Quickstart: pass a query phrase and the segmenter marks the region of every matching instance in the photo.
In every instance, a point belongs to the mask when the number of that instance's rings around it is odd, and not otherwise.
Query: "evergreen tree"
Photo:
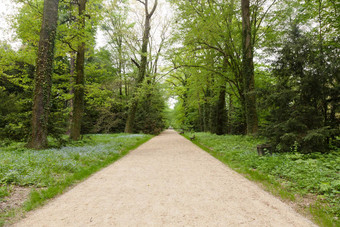
[[[267,135],[275,146],[277,150],[285,152],[293,150],[298,150],[302,152],[323,152],[329,147],[331,140],[337,132],[339,120],[331,116],[336,107],[333,100],[339,100],[338,83],[338,78],[333,72],[339,73],[339,66],[325,60],[330,59],[335,52],[324,53],[321,60],[318,44],[313,42],[311,38],[301,32],[297,25],[293,25],[291,32],[282,49],[278,54],[279,56],[274,65],[273,75],[277,78],[277,82],[268,99],[268,105],[271,106],[271,113],[269,119],[270,123],[266,130]],[[322,70],[328,67],[333,69],[328,71]]]

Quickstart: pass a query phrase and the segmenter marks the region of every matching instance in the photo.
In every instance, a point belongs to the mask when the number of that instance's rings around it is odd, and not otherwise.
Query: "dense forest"
[[[14,48],[6,40],[1,43],[0,105],[1,117],[0,136],[4,144],[9,140],[27,141],[29,147],[47,148],[49,136],[65,144],[65,133],[73,140],[79,140],[84,133],[139,132],[156,134],[169,126],[191,131],[201,131],[219,134],[238,134],[265,135],[277,151],[284,152],[294,149],[307,153],[315,151],[324,152],[333,147],[338,147],[339,119],[339,21],[338,2],[330,0],[308,1],[304,2],[267,0],[217,1],[173,1],[169,3],[154,1],[100,1],[18,0],[18,12],[12,17],[10,25],[21,44],[19,48]],[[106,42],[102,47],[96,49],[98,31],[104,34]],[[172,4],[171,17],[161,17],[168,9],[163,4]],[[169,109],[168,97],[176,104],[174,110]]]
[[[173,85],[172,92],[178,96],[178,102],[175,108],[175,124],[197,131],[207,131],[218,134],[261,134],[266,136],[278,151],[286,152],[295,149],[304,152],[325,151],[332,146],[339,146],[336,136],[339,132],[339,21],[338,4],[334,1],[297,1],[250,1],[238,1],[201,1],[194,4],[190,1],[176,1],[178,14],[175,26],[174,39],[183,45],[173,49],[170,56],[173,67],[177,69],[167,80]]]
[[[315,208],[322,204],[321,209],[330,216],[331,226],[339,221],[339,202],[340,182],[339,178],[340,124],[340,33],[339,0],[226,0],[14,0],[15,12],[5,18],[8,31],[13,31],[13,38],[0,41],[0,198],[10,195],[14,185],[22,186],[49,187],[40,196],[41,201],[54,196],[76,181],[88,176],[93,172],[119,158],[129,150],[169,127],[181,132],[200,146],[211,149],[211,153],[236,170],[248,176],[278,185],[283,192],[307,196],[314,195]],[[263,145],[271,152],[259,158],[255,150],[258,143]],[[38,202],[32,197],[28,210],[34,208]]]
[[[165,128],[165,117],[166,97],[161,94],[164,86],[159,82],[158,63],[165,38],[153,42],[154,37],[150,36],[151,18],[157,7],[157,1],[151,12],[148,12],[148,2],[145,2],[145,18],[136,18],[137,22],[128,21],[129,5],[126,1],[114,1],[105,3],[101,1],[20,1],[19,13],[14,16],[12,25],[22,43],[18,50],[12,49],[10,45],[3,42],[1,46],[1,110],[1,130],[0,134],[2,139],[23,140],[28,142],[28,146],[40,149],[48,147],[47,138],[52,137],[64,144],[63,134],[69,134],[72,140],[79,140],[82,134],[94,133],[125,132],[142,132],[154,134],[158,133]],[[96,33],[100,29],[107,40],[106,45],[96,49]],[[164,23],[164,33],[169,26]],[[143,15],[143,10],[137,12]]]

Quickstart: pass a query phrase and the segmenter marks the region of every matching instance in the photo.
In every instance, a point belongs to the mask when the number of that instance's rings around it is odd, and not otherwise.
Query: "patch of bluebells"
[[[69,146],[58,149],[35,150],[23,149],[9,151],[0,149],[0,185],[14,184],[23,186],[26,185],[34,185],[40,187],[44,187],[54,185],[63,180],[68,176],[80,171],[85,168],[89,167],[108,159],[118,156],[121,150],[136,143],[142,138],[146,137],[148,135],[121,135],[91,135],[91,145],[80,146]]]
[[[139,137],[140,138],[144,136],[143,134],[125,134],[127,135],[122,135],[115,137],[118,138],[135,138]]]

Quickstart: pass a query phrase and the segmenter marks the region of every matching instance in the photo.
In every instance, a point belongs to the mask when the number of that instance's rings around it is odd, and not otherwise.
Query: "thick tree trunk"
[[[148,0],[145,0],[144,4],[145,6],[145,20],[143,36],[141,54],[141,60],[140,62],[138,75],[136,83],[136,89],[131,100],[131,103],[129,107],[128,115],[126,124],[125,129],[125,133],[132,133],[134,129],[135,114],[136,114],[138,104],[138,100],[136,96],[136,92],[141,85],[145,77],[147,65],[147,52],[148,46],[151,27],[150,24],[151,18],[155,11],[157,6],[158,1],[156,0],[154,5],[153,8],[149,14],[148,7]]]
[[[251,33],[250,15],[249,4],[249,0],[241,0],[242,18],[242,44],[243,48],[242,71],[243,81],[244,87],[245,105],[245,109],[247,128],[247,134],[253,134],[257,133],[258,129],[258,121],[256,107],[256,96],[254,90],[255,86],[254,75],[253,52],[253,48],[251,40],[252,40]]]
[[[42,24],[41,28],[36,71],[32,115],[32,136],[28,145],[30,147],[36,149],[42,149],[48,147],[48,142],[47,138],[48,134],[48,119],[50,108],[50,98],[52,82],[52,70],[54,55],[54,43],[56,34],[58,15],[58,8],[59,0],[44,0],[44,6]]]
[[[85,42],[83,41],[84,37],[82,37],[82,41],[78,46],[76,61],[76,74],[74,90],[73,112],[70,138],[73,140],[79,140],[81,132],[81,125],[84,107],[84,93],[85,79],[84,74],[85,52]],[[79,28],[84,34],[85,24],[85,15],[84,15],[86,7],[86,0],[79,0],[79,15],[80,23]]]

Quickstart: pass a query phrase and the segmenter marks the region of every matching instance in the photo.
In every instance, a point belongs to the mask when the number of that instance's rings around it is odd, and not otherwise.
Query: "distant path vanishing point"
[[[46,205],[39,209],[28,213],[26,218],[13,226],[49,226],[53,227],[80,226],[179,226],[262,226],[273,226],[277,227],[288,226],[315,226],[312,222],[297,213],[290,207],[231,169],[172,130],[166,131],[132,151],[128,155],[106,168],[100,171],[62,195],[52,200]]]

